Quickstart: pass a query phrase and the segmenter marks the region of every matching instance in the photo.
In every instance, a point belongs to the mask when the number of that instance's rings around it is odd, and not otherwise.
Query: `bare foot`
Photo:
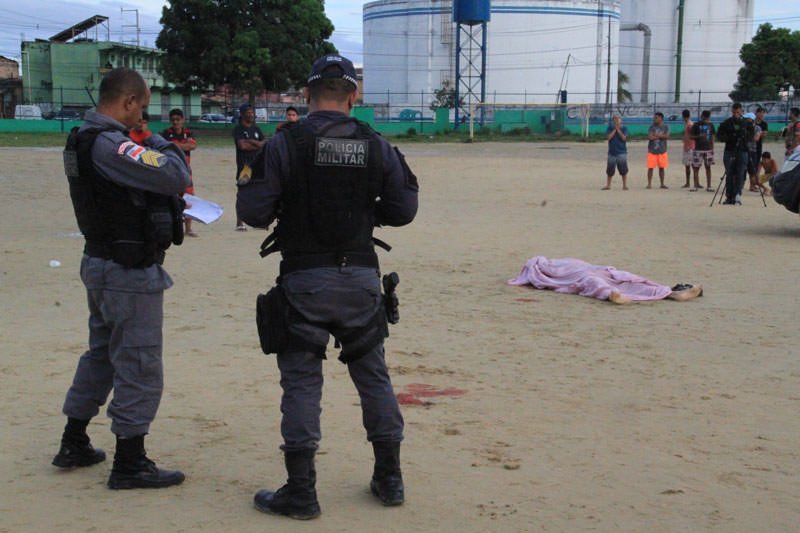
[[[623,186],[622,190],[628,190],[630,189],[626,186]]]
[[[660,186],[661,189],[668,189],[668,187],[666,185],[662,184]]]
[[[604,186],[606,187],[602,187],[601,190],[610,190],[610,187],[608,186]]]
[[[647,189],[651,189],[652,187],[651,183],[650,185],[649,183],[646,187]]]
[[[693,299],[697,297],[702,296],[703,292],[702,286],[698,285],[690,288],[679,291],[674,291],[667,296],[668,299],[672,299],[678,301],[685,301]]]
[[[632,300],[623,296],[617,291],[613,291],[609,297],[609,301],[610,301],[616,304],[627,304],[632,303]]]
[[[690,187],[689,183],[687,183],[681,186],[683,187],[680,188],[688,188]]]

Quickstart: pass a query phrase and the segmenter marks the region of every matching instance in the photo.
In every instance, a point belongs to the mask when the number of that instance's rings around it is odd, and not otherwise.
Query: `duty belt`
[[[355,266],[373,268],[377,269],[379,265],[377,256],[374,252],[340,252],[302,255],[300,256],[292,256],[283,258],[280,264],[280,274],[284,275],[292,272],[314,268],[329,267],[338,267]]]
[[[84,253],[89,256],[108,260],[112,258],[111,247],[110,243],[93,241],[85,241]]]

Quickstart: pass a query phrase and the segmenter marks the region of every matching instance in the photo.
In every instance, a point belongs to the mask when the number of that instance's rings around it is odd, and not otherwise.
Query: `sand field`
[[[279,383],[275,361],[260,352],[254,321],[255,295],[273,285],[278,259],[257,256],[264,231],[234,232],[234,147],[203,149],[202,138],[193,158],[197,194],[224,205],[227,213],[213,226],[195,225],[200,236],[170,250],[165,265],[176,282],[165,296],[165,393],[146,445],[161,466],[183,469],[188,478],[182,486],[158,491],[109,491],[105,485],[111,462],[65,473],[50,465],[65,421],[60,407],[87,338],[85,293],[77,272],[82,249],[57,148],[0,148],[2,352],[0,360],[0,531],[445,531],[795,531],[800,517],[800,416],[800,363],[797,332],[800,219],[772,201],[747,191],[743,207],[709,206],[712,193],[684,190],[678,142],[672,140],[668,190],[645,190],[645,142],[629,142],[630,191],[615,177],[611,191],[604,191],[605,143],[539,143],[413,144],[401,146],[421,181],[420,210],[414,224],[375,232],[395,249],[379,253],[383,270],[400,273],[401,320],[387,340],[387,358],[407,423],[402,455],[407,497],[405,506],[385,509],[367,492],[373,459],[361,423],[357,393],[330,346],[323,400],[323,437],[317,463],[321,518],[309,524],[265,515],[252,508],[252,496],[259,488],[280,486],[285,478],[280,445]],[[666,284],[702,283],[706,295],[691,302],[658,301],[625,306],[504,284],[532,256],[571,257],[628,270]],[[113,453],[113,438],[104,409],[88,428],[95,445]],[[714,188],[723,169],[714,166]]]

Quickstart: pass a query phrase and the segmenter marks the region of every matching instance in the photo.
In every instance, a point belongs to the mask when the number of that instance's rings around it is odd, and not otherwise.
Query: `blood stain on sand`
[[[432,405],[432,402],[423,400],[420,398],[427,398],[445,396],[453,398],[466,394],[467,390],[450,387],[446,388],[438,388],[428,384],[414,383],[406,385],[405,392],[401,392],[397,394],[398,402],[402,405],[410,405],[427,406]]]

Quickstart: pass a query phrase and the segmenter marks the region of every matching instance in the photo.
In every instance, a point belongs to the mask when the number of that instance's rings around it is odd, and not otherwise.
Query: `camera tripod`
[[[713,206],[719,192],[727,176],[727,170],[722,176],[709,206],[709,208]],[[763,189],[759,187],[759,190],[761,197],[763,205],[766,209],[767,205],[765,199]],[[718,205],[722,203],[722,200],[724,195],[720,194],[717,203]]]

